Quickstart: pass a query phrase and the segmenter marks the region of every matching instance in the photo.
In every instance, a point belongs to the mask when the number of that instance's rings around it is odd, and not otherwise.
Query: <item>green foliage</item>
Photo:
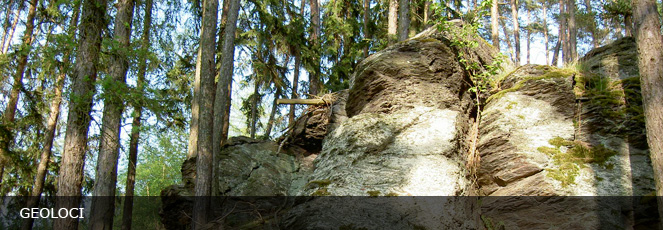
[[[141,140],[136,172],[135,196],[159,196],[161,190],[170,185],[179,183],[181,180],[180,168],[186,156],[188,140],[188,136],[186,130],[175,127],[163,130],[153,127],[147,127],[144,131],[146,137]],[[119,176],[121,183],[123,189],[126,179],[126,171],[123,171]]]

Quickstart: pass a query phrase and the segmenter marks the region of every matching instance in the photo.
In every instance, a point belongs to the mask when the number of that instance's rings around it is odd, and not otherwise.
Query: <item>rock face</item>
[[[562,70],[547,66],[526,65],[519,68],[506,77],[502,85],[505,89],[490,97],[482,113],[479,147],[481,162],[479,173],[479,185],[484,196],[642,196],[651,193],[654,188],[652,170],[647,151],[639,140],[639,131],[644,129],[644,125],[636,123],[632,126],[606,127],[631,122],[632,115],[625,113],[619,116],[609,116],[600,111],[620,109],[626,111],[638,111],[641,103],[603,103],[623,100],[625,91],[622,87],[623,78],[616,77],[611,81],[592,75],[605,70],[593,69],[598,72],[580,72],[573,70]],[[567,197],[556,199],[544,199],[536,201],[526,201],[520,198],[487,200],[482,207],[483,215],[504,222],[506,229],[536,229],[560,223],[573,224],[559,228],[605,229],[649,228],[656,217],[642,213],[652,209],[652,205],[641,205],[641,198],[624,199]],[[603,53],[596,59],[630,54],[630,50],[614,54]],[[620,40],[609,47],[634,47],[623,43],[628,40]],[[615,48],[604,49],[597,51],[591,51],[590,55],[609,51]],[[597,89],[604,81],[613,88]],[[568,218],[579,218],[569,222]]]
[[[484,65],[492,62],[494,51],[481,40],[476,50],[459,50],[451,45],[447,34],[430,29],[406,41],[394,45],[369,57],[357,66],[349,91],[338,92],[334,104],[310,108],[296,123],[290,135],[275,142],[239,137],[232,138],[218,157],[217,192],[224,197],[214,203],[215,216],[223,217],[209,224],[207,228],[253,229],[547,229],[553,226],[564,229],[655,229],[658,223],[655,204],[651,199],[635,197],[649,194],[654,190],[652,172],[646,148],[641,139],[644,126],[639,122],[638,83],[630,76],[637,76],[637,71],[621,66],[628,61],[606,66],[605,60],[630,60],[629,40],[623,39],[610,46],[593,51],[584,59],[587,70],[581,71],[534,65],[522,66],[507,75],[500,83],[501,90],[494,92],[482,105],[481,122],[475,126],[476,106],[469,91],[471,81],[465,67],[458,59],[458,52],[463,52],[471,61]],[[170,229],[186,229],[189,224],[186,213],[191,211],[191,192],[196,160],[188,160],[183,166],[183,185],[172,186],[163,191],[162,221]],[[472,146],[476,146],[480,157],[478,169],[470,163]]]

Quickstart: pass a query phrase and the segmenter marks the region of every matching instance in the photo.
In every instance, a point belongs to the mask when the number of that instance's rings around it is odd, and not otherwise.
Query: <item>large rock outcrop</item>
[[[601,75],[613,71],[600,68],[593,68],[591,63],[601,62],[593,59],[623,58],[632,54],[632,50],[616,52],[615,47],[635,48],[625,43],[629,39],[623,39],[608,47],[590,52],[590,56],[585,58],[589,63],[590,69],[581,71],[544,66],[528,65],[520,67],[506,77],[502,84],[503,90],[490,97],[482,113],[479,147],[481,162],[479,173],[479,184],[483,195],[494,196],[642,196],[650,194],[654,189],[652,168],[645,145],[643,147],[641,132],[645,126],[632,120],[636,112],[641,110],[640,103],[623,103],[629,100],[640,100],[637,96],[629,98],[623,79],[633,79],[629,71],[614,72],[617,76],[610,77]],[[641,198],[590,198],[568,197],[567,198],[526,201],[522,199],[488,198],[482,207],[484,215],[504,222],[507,229],[523,229],[544,228],[566,219],[562,228],[605,229],[645,228],[654,227],[656,216],[647,214],[655,205],[650,201],[643,204]],[[605,68],[622,68],[618,65]],[[625,78],[618,74],[631,76]],[[639,95],[639,85],[636,90]],[[611,51],[618,53],[604,53]]]
[[[370,56],[359,64],[351,80],[351,88],[335,95],[335,103],[311,108],[294,126],[290,135],[275,142],[235,137],[225,146],[217,164],[217,192],[224,196],[215,203],[215,215],[221,217],[209,224],[207,228],[254,229],[486,229],[547,229],[553,226],[563,229],[646,229],[656,227],[655,202],[639,197],[653,192],[653,179],[647,150],[641,139],[643,127],[639,122],[638,83],[631,77],[637,75],[631,68],[621,67],[630,62],[619,62],[615,65],[593,64],[616,58],[630,60],[629,40],[624,39],[609,47],[592,51],[585,59],[586,69],[581,71],[528,64],[508,73],[482,107],[480,124],[476,125],[477,107],[469,91],[471,80],[457,53],[480,65],[491,64],[495,50],[482,40],[477,39],[478,48],[461,50],[451,45],[450,33],[430,29],[414,37]],[[177,185],[163,191],[164,198],[162,216],[169,229],[187,229],[186,212],[190,212],[192,182],[191,169],[195,169],[195,161],[190,160],[183,165],[184,185]],[[480,157],[478,168],[469,160],[475,145]],[[600,77],[612,73],[617,77]]]

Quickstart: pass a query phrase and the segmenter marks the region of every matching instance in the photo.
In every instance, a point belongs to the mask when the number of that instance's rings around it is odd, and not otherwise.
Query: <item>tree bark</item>
[[[134,0],[120,0],[115,5],[117,9],[114,25],[114,43],[111,48],[109,75],[110,79],[104,89],[104,104],[99,151],[97,162],[95,180],[93,191],[93,196],[90,215],[90,229],[112,229],[115,208],[114,207],[115,202],[114,198],[116,189],[117,177],[117,168],[120,145],[120,129],[124,107],[122,95],[116,92],[122,92],[121,88],[126,88],[126,77],[129,66],[128,53],[127,47],[129,47],[131,36],[133,13],[135,4]]]
[[[10,27],[10,22],[9,24],[10,18],[10,16],[12,12],[11,9],[12,3],[13,5],[13,0],[11,0],[7,3],[6,7],[7,6],[6,10],[5,17],[3,24],[3,28],[2,41],[0,44],[0,51],[4,50],[4,46],[6,42],[7,37]]]
[[[250,128],[250,136],[251,138],[255,138],[256,130],[256,126],[258,118],[257,117],[257,111],[259,100],[259,82],[257,78],[254,81],[254,86],[253,101],[251,107]]]
[[[491,6],[491,38],[494,48],[495,46],[499,52],[500,49],[499,28],[499,8],[498,2],[497,0],[493,0]]]
[[[399,0],[399,7],[398,12],[399,16],[398,25],[398,41],[403,41],[407,39],[409,35],[410,18],[409,9],[409,0]]]
[[[101,32],[105,25],[106,8],[107,4],[106,0],[85,0],[83,6],[79,35],[80,37],[75,66],[75,77],[72,81],[72,88],[67,125],[58,182],[58,190],[56,200],[56,210],[63,208],[78,208],[80,204],[81,188],[84,172],[85,153],[87,149],[87,136],[91,119],[90,114],[93,102],[93,97],[95,93],[94,84],[97,77],[97,66],[99,59],[101,40]],[[54,229],[78,229],[78,218],[59,218],[54,220]]]
[[[215,88],[215,61],[216,33],[218,18],[218,0],[204,0],[203,10],[202,27],[200,37],[199,54],[199,62],[197,63],[196,74],[200,81],[199,96],[199,105],[198,132],[196,173],[195,194],[198,198],[194,199],[193,218],[192,223],[194,229],[200,229],[209,220],[210,214],[210,199],[212,188],[212,172],[214,165],[212,161],[213,152],[213,148],[216,144],[213,140],[213,136]],[[221,83],[219,88],[226,88]]]
[[[530,64],[530,49],[531,29],[532,29],[530,26],[531,11],[529,7],[529,5],[526,10],[527,18],[527,23],[526,48],[526,63],[529,64]]]
[[[265,140],[269,140],[271,133],[271,131],[275,121],[275,115],[279,104],[277,102],[280,96],[281,92],[281,88],[275,84],[276,90],[275,95],[274,93],[274,98],[270,115],[265,132],[265,134],[263,138]]]
[[[4,112],[3,123],[8,132],[12,131],[14,124],[16,111],[21,89],[23,88],[23,77],[27,63],[28,56],[30,52],[33,39],[34,23],[34,19],[36,15],[36,10],[38,2],[37,0],[31,0],[24,33],[22,39],[22,43],[18,52],[18,66],[13,78],[13,83],[8,102]],[[7,138],[9,140],[0,140],[0,168],[3,168],[0,171],[4,173],[4,169],[10,160],[8,150],[12,138],[10,133]],[[0,185],[1,185],[3,174],[0,174]]]
[[[514,40],[515,56],[514,61],[515,59],[515,63],[518,67],[520,64],[520,31],[518,19],[518,8],[519,4],[518,0],[510,0],[512,14],[513,28]]]
[[[52,148],[60,112],[60,107],[62,100],[62,94],[67,73],[67,68],[69,67],[71,60],[70,55],[71,49],[69,49],[64,53],[62,65],[59,68],[60,73],[58,75],[55,86],[53,99],[50,106],[49,116],[47,122],[44,140],[33,188],[26,205],[27,208],[37,208],[42,194],[48,165],[52,154]],[[74,37],[78,21],[80,10],[80,2],[74,5],[71,21],[67,29],[69,37]],[[34,218],[23,219],[22,228],[24,230],[31,230],[33,226]]]
[[[132,127],[130,137],[126,184],[121,227],[122,230],[132,230],[133,199],[135,186],[135,179],[137,160],[139,139],[140,139],[141,120],[143,106],[139,103],[133,105],[133,114]],[[137,90],[140,92],[144,92],[145,84],[145,80],[147,69],[147,55],[149,51],[150,43],[150,34],[152,18],[152,14],[153,0],[145,0],[144,16],[143,23],[143,31],[141,37],[141,53],[139,57],[137,81]]]
[[[596,34],[596,20],[591,4],[591,0],[584,0],[585,6],[587,10],[588,15],[590,15],[589,26],[589,30],[592,40],[593,49],[594,48],[598,48],[600,44]]]
[[[547,6],[545,2],[542,3],[543,17],[543,27],[544,41],[545,51],[546,65],[551,65],[549,58],[549,41],[547,19]]]
[[[565,3],[565,0],[559,0],[559,6],[560,10],[559,15],[559,38],[561,41],[561,49],[562,55],[561,53],[562,59],[564,64],[568,62],[570,60],[569,45],[568,40],[567,19],[567,15]]]
[[[365,0],[363,1],[364,5],[363,24],[364,41],[365,40],[367,44],[366,45],[363,49],[363,56],[364,58],[368,57],[370,40],[369,25],[370,5],[370,0]]]
[[[319,4],[318,0],[310,0],[311,14],[311,21],[313,29],[313,33],[311,34],[311,38],[315,52],[314,59],[314,72],[309,74],[309,95],[314,96],[320,93],[320,54],[321,52],[319,35],[320,37],[320,25],[321,27],[320,19],[320,15]]]
[[[398,26],[397,28],[398,16],[398,1],[396,0],[389,0],[388,22],[388,31],[389,41],[391,41],[395,40],[397,34]],[[394,42],[390,42],[391,45]]]
[[[14,17],[14,19],[10,28],[10,30],[7,38],[6,33],[3,37],[2,50],[2,54],[3,54],[7,53],[8,49],[11,44],[16,27],[19,21],[19,15],[23,8],[23,2],[25,1],[20,1]]]
[[[558,40],[554,49],[551,65],[556,66],[558,65],[558,59],[560,51],[561,42],[561,38],[558,38]]]
[[[513,47],[509,37],[510,37],[510,35],[507,29],[506,25],[505,20],[501,20],[502,27],[505,39],[504,40],[506,41],[508,50],[511,54],[512,59],[515,63],[515,56]]]
[[[636,36],[638,51],[638,66],[640,70],[641,90],[643,101],[647,137],[654,174],[658,204],[659,217],[663,218],[663,110],[661,106],[663,105],[663,38],[660,31],[661,26],[660,21],[660,16],[657,10],[657,6],[655,0],[633,0],[633,14],[636,24]]]
[[[424,8],[423,15],[424,13],[423,20],[423,24],[424,24],[423,28],[424,30],[430,27],[430,24],[429,26],[431,12],[430,11],[431,0],[425,0],[424,4]]]
[[[576,5],[575,0],[567,0],[567,11],[569,16],[568,19],[568,36],[570,60],[568,61],[572,62],[577,61],[578,57],[577,56],[577,32],[576,21],[575,17]]]
[[[216,156],[220,154],[222,145],[225,141],[227,137],[227,130],[229,122],[229,110],[231,103],[230,97],[231,93],[231,85],[233,74],[234,55],[235,43],[235,35],[237,24],[237,20],[239,12],[239,0],[230,0],[227,21],[225,27],[223,39],[223,50],[218,85],[227,87],[217,87],[216,98],[214,101],[214,118],[211,126],[214,127],[213,138],[213,151],[214,155],[212,159],[216,163]],[[226,136],[223,135],[225,131]]]
[[[631,14],[627,14],[625,15],[624,16],[624,20],[625,36],[633,36],[633,15]]]

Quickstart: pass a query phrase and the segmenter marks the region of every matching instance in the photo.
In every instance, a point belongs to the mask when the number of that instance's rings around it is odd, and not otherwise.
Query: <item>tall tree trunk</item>
[[[90,115],[95,91],[94,86],[97,76],[97,66],[99,59],[101,40],[101,32],[105,25],[105,20],[107,0],[84,0],[79,35],[80,37],[75,66],[75,77],[72,81],[72,90],[70,98],[67,126],[58,181],[58,190],[56,200],[56,210],[63,208],[79,208],[84,168],[85,153],[87,149],[87,137],[91,119]],[[54,229],[78,229],[78,218],[60,218],[54,220]]]
[[[624,16],[624,20],[625,36],[633,36],[633,15],[631,14],[627,14],[625,15]]]
[[[497,0],[493,0],[491,6],[491,38],[493,46],[497,48],[498,52],[500,49],[499,28],[499,8],[498,2]]]
[[[660,21],[660,16],[657,10],[657,6],[655,0],[633,0],[633,14],[636,24],[636,35],[638,50],[638,65],[640,70],[641,90],[643,101],[645,119],[648,145],[649,145],[654,174],[658,204],[659,215],[663,220],[663,110],[660,109],[663,104],[663,38],[660,31],[661,26]]]
[[[256,126],[258,118],[257,117],[257,112],[259,101],[259,83],[258,79],[255,79],[254,86],[253,101],[251,107],[250,128],[250,136],[251,138],[255,138],[256,130]]]
[[[270,115],[265,132],[265,134],[263,138],[265,140],[269,140],[271,133],[271,131],[275,121],[275,115],[277,110],[278,104],[277,102],[280,96],[281,92],[281,88],[275,84],[276,90],[275,95],[274,93],[274,98]]]
[[[126,184],[121,227],[122,230],[131,230],[132,225],[133,201],[138,150],[140,135],[142,111],[143,107],[140,103],[133,105],[133,114],[132,127],[130,135],[129,149]],[[149,51],[150,43],[150,34],[152,18],[152,14],[153,0],[145,0],[143,25],[143,29],[141,37],[141,53],[139,57],[138,68],[138,72],[136,84],[138,92],[144,92],[145,84],[145,79],[147,71],[147,55]]]
[[[545,2],[542,3],[543,15],[543,27],[544,41],[545,51],[546,65],[551,65],[549,58],[549,41],[547,19],[547,6]]]
[[[230,1],[227,20],[225,27],[223,39],[223,50],[218,85],[227,87],[217,87],[216,98],[214,102],[214,117],[212,127],[214,127],[213,138],[213,146],[214,158],[215,157],[221,153],[221,147],[227,136],[223,136],[222,130],[227,129],[227,125],[229,120],[229,110],[231,102],[230,98],[231,90],[230,86],[233,75],[234,54],[235,44],[235,33],[237,25],[237,21],[239,10],[239,0],[228,0]],[[216,162],[215,158],[212,160]]]
[[[423,14],[424,14],[423,20],[424,26],[423,28],[424,30],[430,27],[430,24],[429,26],[431,11],[430,13],[431,6],[430,8],[431,2],[431,0],[425,0],[424,5],[424,10]]]
[[[14,125],[15,118],[20,92],[23,87],[22,81],[27,63],[28,56],[30,52],[33,39],[34,23],[34,19],[36,15],[36,10],[38,2],[37,0],[30,0],[30,6],[24,33],[22,39],[22,43],[18,52],[18,66],[13,78],[13,84],[4,113],[3,122],[5,127],[10,134],[12,129]],[[0,168],[3,168],[0,171],[4,173],[4,169],[9,161],[10,160],[8,151],[10,143],[13,138],[11,134],[5,135],[8,140],[0,140]],[[0,174],[0,184],[1,186],[3,174]]]
[[[530,46],[531,40],[530,42],[531,36],[531,29],[530,25],[531,11],[529,7],[528,6],[526,10],[527,18],[527,33],[526,38],[527,36],[526,45],[526,63],[529,64],[530,64]]]
[[[370,41],[370,35],[368,26],[369,26],[370,5],[370,0],[365,0],[363,1],[364,5],[363,24],[363,28],[364,38],[367,43],[363,50],[363,56],[364,58],[368,57]]]
[[[25,1],[20,1],[14,17],[14,19],[10,28],[10,30],[7,37],[7,34],[3,35],[2,51],[2,55],[3,54],[7,53],[9,47],[10,47],[16,27],[19,21],[20,12],[22,11],[24,5],[23,2]]]
[[[320,19],[320,15],[319,4],[318,0],[310,0],[311,14],[311,20],[313,29],[313,33],[311,34],[311,38],[315,52],[314,57],[314,72],[309,74],[310,81],[309,88],[309,93],[312,97],[320,93],[320,59],[321,47],[319,36],[320,38],[320,25],[321,27]]]
[[[205,0],[203,4],[203,10],[202,27],[200,35],[200,42],[198,54],[199,58],[196,68],[196,74],[200,79],[199,98],[198,96],[199,104],[198,133],[196,171],[195,194],[198,198],[194,199],[193,224],[193,229],[200,229],[209,220],[210,214],[210,202],[209,198],[212,194],[212,190],[213,148],[216,144],[213,140],[213,136],[215,88],[215,60],[216,32],[218,20],[218,0]],[[226,88],[221,83],[219,88]]]
[[[122,95],[116,92],[122,92],[121,88],[126,87],[126,77],[129,66],[128,53],[126,47],[129,47],[131,36],[133,13],[135,4],[134,0],[120,0],[115,5],[117,9],[114,25],[114,44],[110,52],[110,69],[108,85],[104,89],[104,106],[102,118],[102,124],[99,151],[97,162],[95,180],[93,194],[96,199],[92,199],[90,218],[90,229],[112,229],[115,209],[114,206],[115,202],[114,198],[116,189],[117,177],[117,168],[120,145],[120,130],[124,105]]]
[[[294,99],[299,97],[298,92],[297,94],[298,89],[299,77],[301,65],[301,50],[297,50],[298,53],[295,56],[295,64],[293,78],[293,82],[291,98]],[[295,118],[295,104],[291,104],[290,106],[289,117],[289,121],[288,126],[292,126],[294,124]],[[301,0],[300,15],[304,16],[304,7],[306,2],[305,0]]]
[[[519,4],[518,0],[510,0],[512,15],[513,27],[514,41],[515,53],[515,57],[514,59],[517,66],[521,65],[520,64],[520,31],[518,19],[518,8]]]
[[[59,69],[60,72],[56,80],[56,84],[53,98],[50,106],[50,110],[42,149],[34,184],[31,194],[26,206],[28,208],[37,208],[42,194],[49,161],[52,154],[52,148],[60,112],[60,107],[62,99],[62,94],[67,73],[71,60],[70,56],[71,52],[70,48],[64,53],[63,62]],[[71,21],[67,29],[69,37],[74,37],[79,18],[80,8],[80,2],[74,5]],[[34,219],[32,218],[23,219],[22,228],[24,230],[31,230],[33,225]]]
[[[12,3],[13,5],[13,0],[10,0],[7,4],[7,5],[4,22],[3,23],[3,28],[2,41],[0,44],[0,51],[2,51],[6,42],[7,36],[10,28],[10,24],[9,22],[11,17],[10,16],[12,12],[11,9]]]
[[[558,40],[554,49],[551,65],[556,66],[558,65],[558,59],[560,51],[561,42],[561,38],[558,38]]]
[[[619,39],[623,37],[623,27],[621,23],[617,20],[613,20],[613,23],[615,27],[615,32],[617,39]]]
[[[515,61],[515,57],[514,50],[512,44],[510,40],[510,33],[509,33],[506,25],[505,20],[502,19],[501,22],[504,35],[505,38],[503,39],[505,40],[507,44],[508,52],[510,52],[512,59],[512,61],[516,62]]]
[[[388,36],[389,41],[392,41],[397,39],[397,34],[398,26],[397,28],[398,16],[398,1],[396,0],[389,0],[388,22]],[[392,43],[394,42],[390,42],[390,44]]]
[[[398,12],[399,16],[398,25],[398,41],[403,41],[407,39],[409,35],[410,18],[409,15],[409,0],[399,0],[399,7]]]
[[[576,5],[575,0],[567,0],[567,11],[569,16],[568,19],[568,32],[569,46],[570,62],[574,62],[578,59],[577,54],[577,32],[575,14],[576,9]]]
[[[561,50],[562,54],[561,54],[563,62],[563,63],[567,63],[570,59],[569,46],[568,41],[567,18],[567,14],[566,9],[565,0],[559,0],[559,6],[560,10],[559,15],[559,38],[561,41]]]
[[[587,10],[588,15],[591,17],[589,21],[589,31],[591,35],[593,48],[598,48],[600,44],[600,42],[598,38],[597,39],[596,28],[596,20],[591,4],[591,0],[584,0],[585,6]]]

